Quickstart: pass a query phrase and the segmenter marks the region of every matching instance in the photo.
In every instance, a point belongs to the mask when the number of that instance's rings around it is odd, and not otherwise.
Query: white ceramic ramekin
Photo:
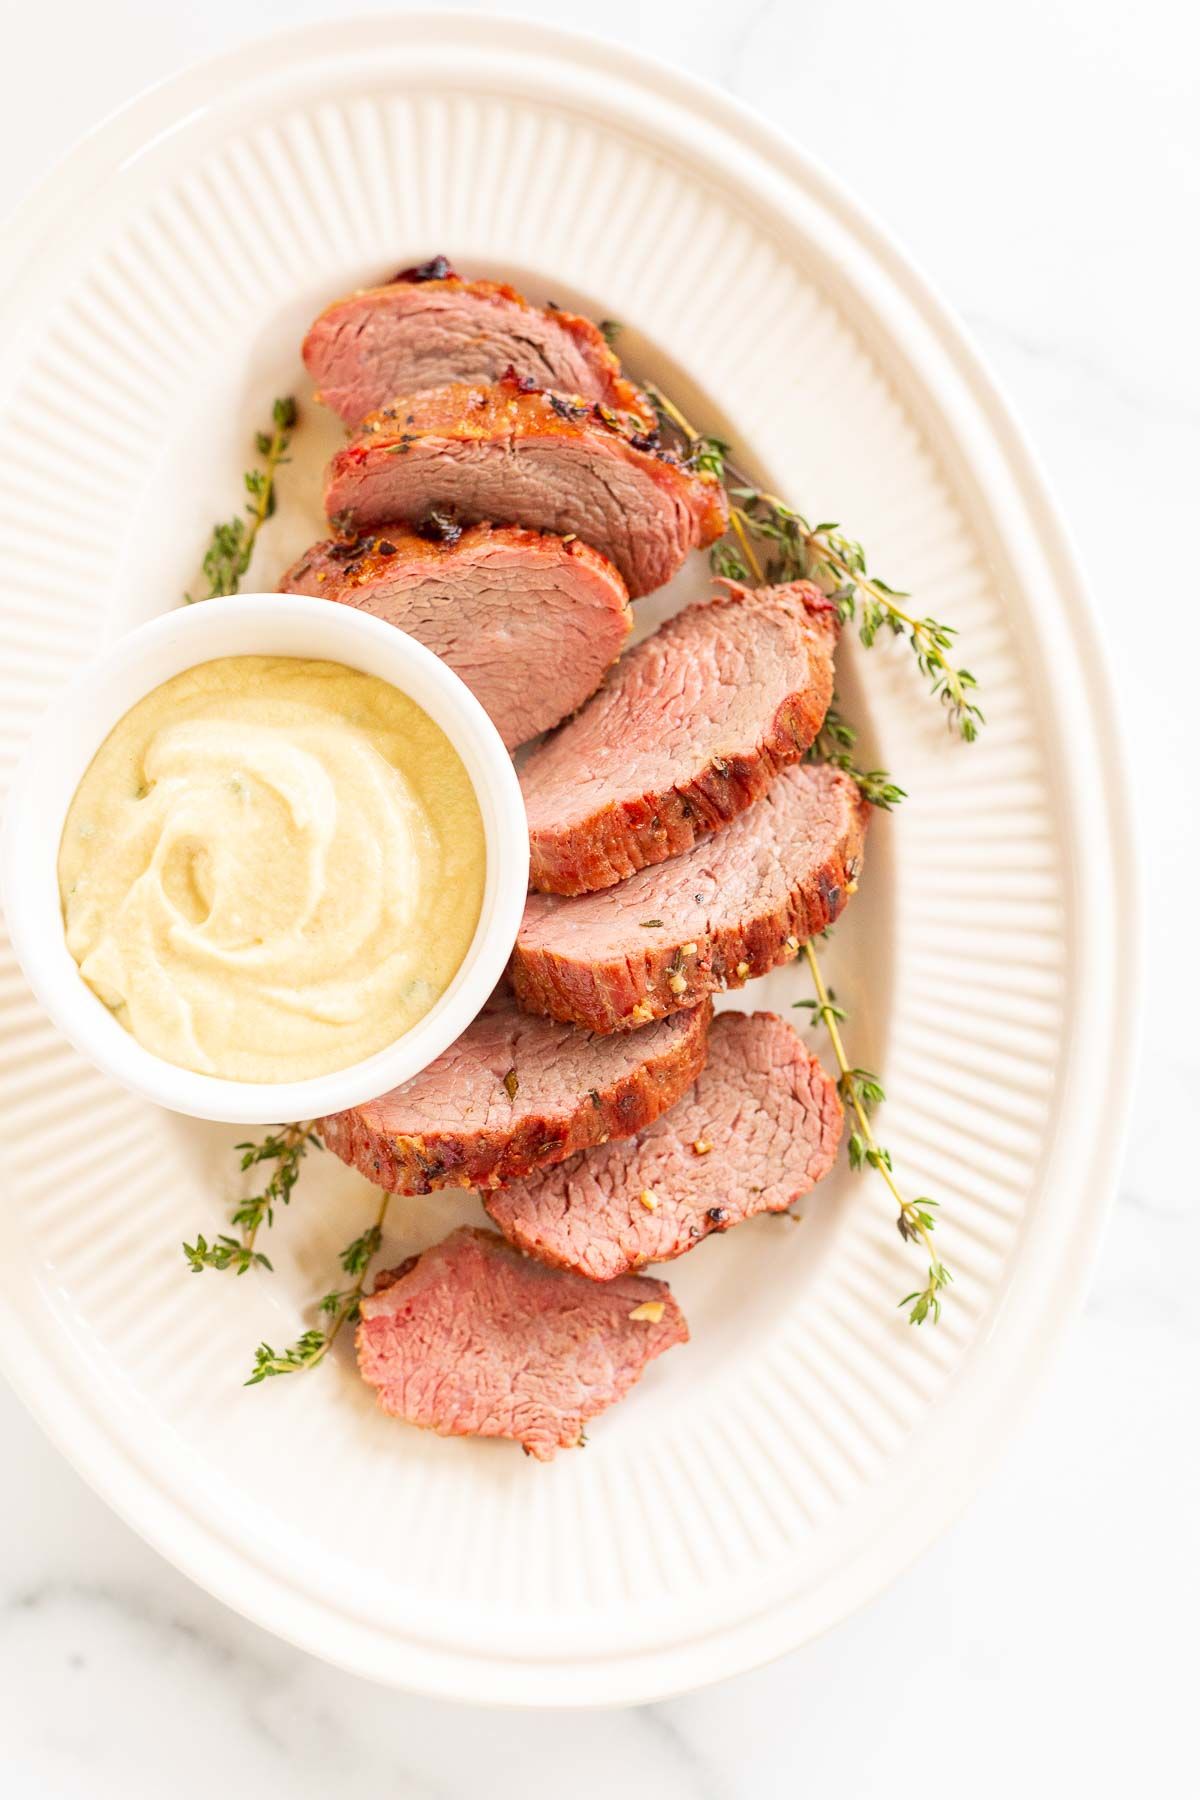
[[[125,1086],[170,1109],[196,1117],[250,1124],[291,1122],[323,1115],[377,1096],[423,1069],[462,1032],[483,1005],[506,965],[522,914],[528,877],[528,837],[521,792],[512,763],[492,722],[464,683],[429,650],[402,631],[350,607],[318,599],[272,593],[211,600],[161,616],[120,640],[57,699],[31,740],[11,788],[0,860],[5,912],[15,952],[39,1001],[76,1048]],[[412,697],[445,732],[467,769],[481,809],[488,864],[480,919],[467,956],[447,990],[427,1015],[392,1044],[369,1058],[329,1074],[296,1082],[256,1084],[207,1077],[170,1064],[140,1046],[84,983],[65,943],[56,867],[64,818],[79,781],[101,743],[120,718],[146,693],[188,668],[223,656],[267,654],[331,660],[374,674]]]

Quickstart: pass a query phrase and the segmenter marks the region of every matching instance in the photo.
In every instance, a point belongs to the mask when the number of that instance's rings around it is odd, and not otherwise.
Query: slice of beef
[[[622,376],[620,365],[600,330],[590,320],[560,309],[535,307],[509,285],[488,281],[466,281],[452,273],[414,279],[409,271],[403,279],[348,295],[329,306],[311,326],[301,353],[323,401],[352,426],[397,397],[456,382],[494,383],[511,369],[520,380],[572,394],[629,415],[640,430],[653,431],[657,422],[650,400]]]
[[[351,542],[331,538],[312,547],[280,580],[279,591],[315,595],[356,606],[410,633],[444,659],[480,699],[510,750],[559,722],[592,694],[632,629],[626,586],[610,561],[584,543],[514,527],[473,526],[464,530],[449,518],[427,537],[401,526]]]
[[[777,772],[806,753],[824,719],[832,694],[836,615],[832,603],[809,582],[752,589],[731,583],[727,595],[684,610],[622,658],[594,699],[528,759],[520,776],[531,831],[531,884],[544,892],[571,895],[598,890],[687,849],[762,797]]]
[[[356,1342],[360,1370],[384,1411],[442,1435],[515,1438],[538,1461],[551,1461],[558,1448],[580,1444],[585,1423],[624,1396],[655,1357],[688,1338],[686,1321],[665,1282],[630,1276],[603,1286],[531,1261],[491,1232],[464,1228],[377,1280],[374,1293],[363,1300]]]
[[[634,598],[669,581],[691,549],[709,544],[724,532],[729,513],[723,489],[710,475],[688,470],[670,453],[622,430],[614,413],[555,393],[524,391],[519,383],[506,379],[492,386],[456,384],[409,397],[370,416],[357,437],[331,459],[325,495],[326,509],[338,525],[371,531],[400,521],[420,525],[432,509],[453,508],[467,521],[484,519],[579,537],[608,556],[619,570]]]
[[[382,1097],[322,1120],[318,1126],[326,1145],[379,1186],[410,1194],[448,1187],[492,1187],[595,1144],[639,1130],[676,1102],[703,1067],[712,1009],[701,1006],[634,1032],[598,1037],[570,1026],[520,1012],[510,994],[498,993],[465,1033],[424,1071]]]
[[[487,1210],[511,1242],[549,1264],[607,1282],[645,1264],[677,1258],[713,1231],[723,1231],[761,1212],[781,1212],[806,1193],[834,1166],[842,1127],[842,1109],[835,1085],[789,1025],[774,1014],[723,1012],[713,1022],[707,1066],[689,1093],[668,1113],[634,1137],[583,1154],[486,1197]]]
[[[869,808],[852,779],[827,765],[796,765],[779,773],[764,797],[721,831],[667,862],[638,872],[614,890],[573,897],[530,894],[509,968],[520,1005],[601,1033],[622,1030],[697,1004],[714,991],[739,986],[792,958],[806,940],[836,920],[858,880]]]

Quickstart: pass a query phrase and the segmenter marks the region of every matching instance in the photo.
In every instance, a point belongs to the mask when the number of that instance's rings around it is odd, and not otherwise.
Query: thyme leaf
[[[249,566],[260,529],[276,509],[276,478],[278,469],[288,460],[286,455],[298,417],[297,404],[292,396],[274,400],[271,430],[257,432],[255,442],[261,465],[244,472],[243,483],[248,498],[245,507],[246,517],[238,516],[215,524],[201,565],[208,587],[207,594],[184,594],[185,603],[235,594]]]
[[[235,1147],[241,1153],[240,1168],[243,1173],[266,1162],[275,1164],[261,1190],[237,1203],[229,1219],[235,1233],[221,1233],[210,1243],[199,1233],[194,1243],[183,1242],[182,1250],[192,1272],[200,1272],[207,1268],[222,1271],[232,1268],[239,1276],[255,1266],[273,1270],[268,1257],[255,1249],[257,1236],[264,1223],[269,1228],[273,1225],[275,1208],[288,1205],[300,1174],[300,1167],[309,1147],[322,1147],[310,1121],[282,1127],[259,1142],[242,1142]]]
[[[827,1030],[839,1072],[837,1091],[854,1118],[847,1142],[849,1164],[854,1169],[872,1168],[882,1177],[898,1208],[897,1227],[904,1242],[918,1244],[928,1253],[929,1262],[925,1286],[906,1296],[898,1305],[909,1308],[909,1323],[920,1325],[929,1317],[935,1324],[941,1317],[942,1293],[953,1279],[933,1244],[935,1202],[924,1195],[909,1201],[896,1181],[891,1153],[876,1141],[871,1115],[886,1097],[881,1081],[868,1070],[850,1065],[839,1026],[848,1018],[826,985],[811,941],[805,945],[805,953],[817,998],[793,1003],[809,1011]]]
[[[383,1224],[392,1196],[388,1190],[380,1190],[380,1201],[374,1222],[339,1253],[341,1271],[352,1279],[349,1285],[328,1291],[317,1303],[317,1313],[323,1324],[305,1330],[293,1344],[279,1351],[262,1341],[256,1348],[252,1370],[244,1385],[257,1385],[267,1378],[303,1371],[314,1367],[322,1361],[344,1326],[357,1322],[369,1268],[382,1243]]]
[[[867,801],[882,810],[889,811],[906,797],[906,791],[893,781],[885,770],[863,770],[857,764],[852,754],[857,741],[857,731],[839,711],[836,694],[821,727],[807,754],[807,760],[828,763],[842,770],[854,780]]]
[[[205,1267],[224,1271],[232,1266],[239,1275],[256,1266],[264,1267],[270,1271],[273,1267],[265,1254],[248,1248],[239,1238],[225,1233],[219,1234],[210,1244],[203,1235],[198,1233],[194,1244],[183,1243],[182,1248],[192,1272],[201,1272]]]

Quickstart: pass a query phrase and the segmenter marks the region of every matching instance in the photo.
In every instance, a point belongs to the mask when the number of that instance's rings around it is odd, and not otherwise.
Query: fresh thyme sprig
[[[185,602],[235,594],[250,563],[259,531],[276,508],[276,477],[279,467],[288,460],[286,454],[299,413],[293,397],[276,398],[272,411],[272,430],[256,434],[256,447],[262,465],[245,472],[243,479],[248,499],[245,509],[247,517],[236,516],[215,526],[201,565],[209,587],[206,595],[184,594]]]
[[[855,623],[863,646],[872,647],[881,629],[906,638],[933,695],[943,704],[951,727],[968,743],[976,738],[985,718],[974,696],[977,684],[970,671],[953,663],[954,629],[931,617],[919,617],[899,604],[911,597],[869,573],[862,545],[844,535],[835,522],[814,524],[776,496],[757,487],[731,457],[729,445],[712,435],[698,432],[668,397],[652,384],[647,388],[663,427],[684,439],[686,465],[735,484],[729,487],[732,529],[741,551],[727,538],[712,551],[712,565],[719,575],[744,580],[753,572],[771,582],[808,578],[822,587],[837,607],[842,623]],[[764,564],[753,548],[752,539],[770,546],[770,560]]]
[[[288,1205],[300,1173],[300,1167],[309,1147],[322,1148],[309,1120],[281,1128],[257,1143],[244,1141],[235,1147],[241,1153],[240,1168],[242,1173],[267,1161],[276,1164],[261,1191],[238,1202],[229,1221],[241,1235],[221,1233],[211,1244],[199,1233],[194,1244],[183,1243],[182,1249],[193,1273],[208,1268],[222,1271],[232,1268],[239,1276],[256,1266],[273,1269],[268,1257],[254,1248],[261,1225],[273,1226],[275,1207]]]
[[[852,754],[857,741],[857,731],[839,712],[836,694],[808,754],[808,760],[828,763],[841,769],[853,779],[868,802],[882,810],[889,811],[906,797],[906,791],[893,781],[885,770],[862,770],[857,765]]]
[[[808,760],[831,762],[854,780],[869,803],[887,811],[906,797],[906,792],[884,770],[861,770],[851,754],[857,741],[857,731],[837,710],[836,699],[808,753]],[[710,552],[710,563],[717,576],[738,581],[776,582],[795,578],[778,560],[764,567],[750,535],[748,518],[736,507],[731,512],[731,529],[735,542],[726,536]],[[686,459],[693,468],[708,470],[720,478],[728,464],[729,445],[711,436],[698,436],[683,414],[654,387],[649,390],[661,418],[684,436],[693,448]]]
[[[906,791],[893,781],[885,770],[861,770],[851,753],[857,743],[857,731],[839,712],[835,696],[816,738],[807,753],[807,760],[829,762],[853,778],[867,802],[883,810],[890,810],[906,797]],[[734,509],[730,520],[741,551],[726,538],[713,548],[710,559],[714,572],[724,578],[744,581],[752,577],[759,582],[789,579],[787,575],[765,571],[738,510]],[[706,439],[706,443],[717,446],[722,457],[728,447],[716,439]],[[656,404],[662,404],[662,395],[656,395]]]
[[[199,1232],[194,1243],[183,1242],[182,1249],[192,1272],[200,1272],[206,1268],[223,1271],[232,1267],[239,1276],[255,1266],[262,1266],[270,1270],[272,1266],[265,1254],[255,1252],[246,1246],[241,1239],[226,1233],[219,1234],[211,1243]]]
[[[350,1286],[329,1291],[318,1301],[317,1310],[325,1324],[305,1330],[294,1344],[278,1352],[264,1342],[257,1347],[252,1372],[244,1385],[255,1385],[270,1377],[293,1373],[312,1368],[322,1361],[344,1326],[357,1322],[366,1280],[371,1262],[381,1246],[383,1224],[392,1195],[388,1190],[382,1190],[375,1222],[340,1252],[339,1261],[343,1274],[353,1278]]]
[[[234,1147],[241,1152],[240,1170],[244,1172],[263,1163],[274,1162],[275,1166],[261,1192],[242,1201],[232,1214],[231,1223],[240,1227],[251,1250],[264,1219],[268,1227],[273,1226],[275,1206],[287,1206],[300,1175],[300,1166],[310,1147],[322,1148],[321,1142],[314,1130],[312,1121],[303,1121],[285,1127],[258,1143],[242,1142]]]
[[[861,641],[869,648],[883,625],[899,635],[907,632],[919,665],[964,741],[973,742],[984,717],[970,695],[976,685],[968,670],[953,669],[945,656],[955,637],[952,629],[931,619],[917,620],[896,604],[907,597],[868,575],[862,547],[841,535],[834,524],[809,525],[805,518],[777,498],[754,487],[732,460],[725,441],[699,432],[659,388],[647,389],[658,411],[661,425],[684,439],[686,465],[744,484],[732,489],[731,532],[710,553],[714,573],[731,579],[776,582],[803,578],[816,580],[837,606],[842,622],[857,621]],[[847,1144],[851,1168],[871,1167],[880,1174],[898,1207],[897,1224],[903,1241],[920,1243],[930,1258],[926,1285],[901,1301],[914,1325],[941,1318],[941,1294],[953,1279],[932,1245],[935,1202],[926,1197],[906,1200],[896,1181],[890,1152],[878,1144],[871,1122],[872,1112],[886,1097],[881,1083],[870,1071],[850,1065],[839,1027],[847,1017],[826,987],[812,940],[804,947],[817,998],[794,1002],[826,1027],[838,1065],[838,1092],[855,1119]],[[906,796],[884,771],[862,771],[852,757],[858,735],[834,704],[810,751],[811,758],[832,763],[852,776],[869,802],[887,811]],[[764,562],[757,544],[773,545],[771,560]]]
[[[847,1016],[826,986],[811,940],[804,948],[817,999],[796,1001],[793,1005],[810,1011],[815,1022],[820,1021],[828,1032],[839,1072],[838,1090],[844,1104],[852,1111],[854,1120],[848,1141],[848,1157],[853,1170],[867,1166],[880,1173],[898,1207],[897,1227],[905,1243],[919,1243],[930,1257],[926,1286],[906,1296],[898,1305],[909,1308],[909,1322],[919,1325],[930,1317],[936,1324],[941,1314],[941,1294],[953,1278],[932,1244],[936,1202],[924,1196],[910,1201],[903,1195],[896,1180],[890,1152],[877,1143],[870,1116],[885,1097],[883,1086],[871,1072],[849,1064],[840,1029]]]
[[[950,656],[956,634],[955,629],[931,617],[917,617],[898,604],[911,596],[868,574],[863,546],[841,533],[835,522],[813,525],[774,496],[748,485],[731,488],[731,496],[742,504],[734,509],[752,532],[776,545],[777,580],[805,576],[818,582],[836,604],[843,623],[855,622],[861,644],[870,649],[882,628],[907,639],[933,696],[944,705],[950,725],[967,743],[975,740],[985,718],[974,697],[976,679],[967,668],[955,666]]]

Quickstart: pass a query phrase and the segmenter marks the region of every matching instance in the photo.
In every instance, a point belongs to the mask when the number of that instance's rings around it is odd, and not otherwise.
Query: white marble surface
[[[1200,1078],[1192,933],[1200,854],[1188,719],[1194,717],[1197,484],[1200,473],[1200,239],[1200,13],[1176,0],[983,0],[761,0],[748,8],[677,0],[526,0],[526,13],[599,30],[720,82],[798,136],[878,211],[964,315],[1023,415],[1081,545],[1104,628],[1116,645],[1131,737],[1151,914],[1141,1073],[1118,1207],[1089,1303],[999,1475],[958,1526],[873,1608],[786,1661],[703,1694],[627,1713],[525,1716],[415,1701],[340,1674],[274,1640],[194,1589],[103,1508],[0,1386],[0,1793],[26,1797],[330,1795],[367,1779],[388,1796],[656,1795],[656,1800],[767,1800],[808,1790],[899,1799],[954,1787],[982,1800],[1012,1791],[1193,1793],[1200,1508],[1200,1211],[1191,1128]],[[338,11],[320,0],[210,0],[201,8],[144,0],[48,0],[20,9],[7,0],[5,105],[0,116],[0,205],[7,205],[84,129],[149,82],[245,36]]]

